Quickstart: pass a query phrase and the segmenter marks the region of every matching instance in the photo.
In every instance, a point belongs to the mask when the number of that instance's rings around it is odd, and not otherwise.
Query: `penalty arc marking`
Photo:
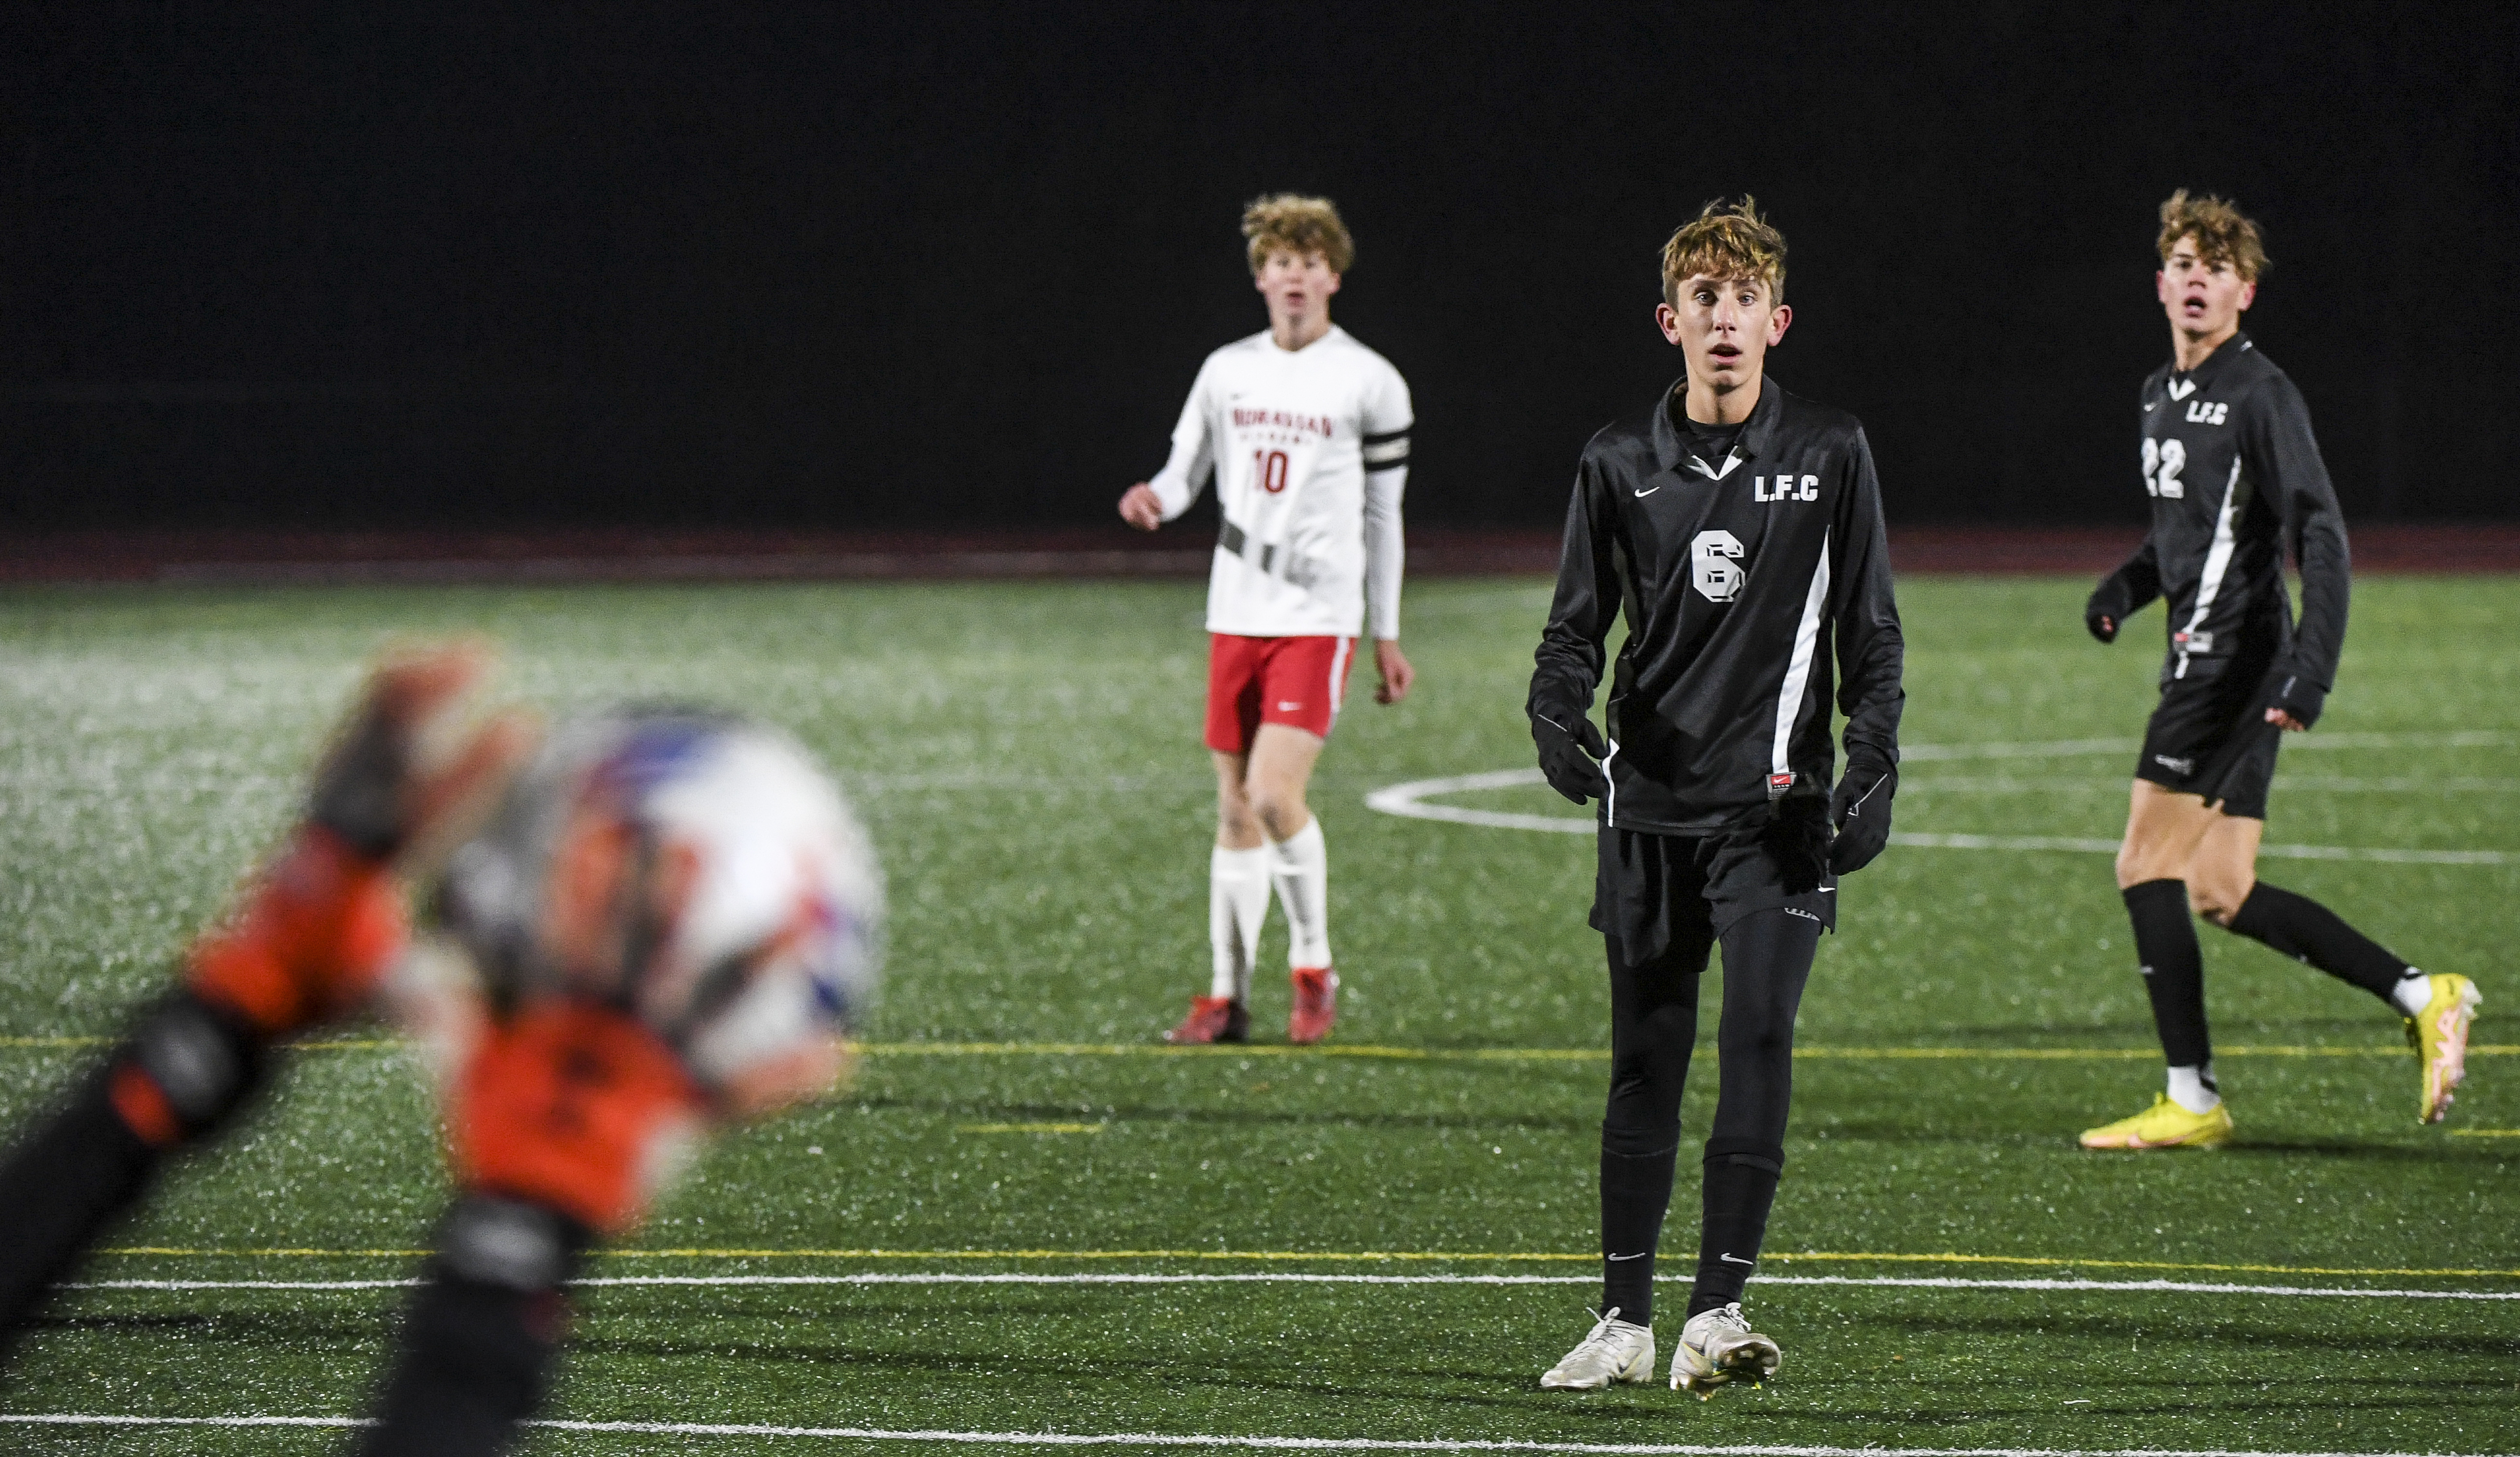
[[[1435,802],[1438,797],[1538,785],[1546,782],[1538,768],[1518,768],[1423,779],[1383,787],[1364,797],[1368,808],[1398,817],[1544,833],[1592,834],[1598,828],[1595,818],[1491,810]],[[1910,747],[1902,751],[1903,762],[2056,758],[2135,751],[2140,742],[2127,738]],[[2520,853],[2489,849],[2440,849],[2267,844],[2259,852],[2263,858],[2360,861],[2384,863],[2498,866],[2520,863]],[[2002,836],[1895,832],[1891,843],[1918,849],[2113,854],[2120,848],[2117,840],[2049,836]],[[2493,730],[2431,735],[2337,734],[2286,747],[2298,749],[2444,748],[2502,747],[2516,742],[2513,735]]]

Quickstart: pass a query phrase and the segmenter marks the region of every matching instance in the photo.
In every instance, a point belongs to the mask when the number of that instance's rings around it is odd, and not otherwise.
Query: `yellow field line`
[[[1367,1044],[1297,1046],[1281,1044],[1189,1047],[1147,1044],[995,1042],[874,1042],[857,1044],[857,1052],[870,1057],[1337,1057],[1424,1062],[1583,1062],[1606,1060],[1605,1048],[1414,1048]],[[1859,1061],[2149,1061],[2161,1055],[2153,1048],[1982,1048],[1959,1046],[1821,1046],[1795,1048],[1798,1059]],[[2348,1058],[2411,1056],[2403,1044],[2363,1045],[2234,1045],[2214,1049],[2223,1058]],[[99,1036],[0,1036],[0,1048],[77,1048],[107,1045],[118,1039]],[[297,1042],[286,1046],[306,1051],[349,1051],[398,1048],[407,1045],[402,1038],[366,1038]],[[2475,1044],[2466,1049],[2470,1056],[2520,1056],[2520,1044]],[[1708,1044],[1697,1051],[1711,1055],[1715,1049]]]
[[[2460,1128],[2449,1130],[2452,1136],[2493,1138],[2520,1137],[2520,1129],[2479,1129]]]
[[[1596,1253],[1529,1252],[1372,1252],[1163,1250],[952,1250],[681,1248],[677,1249],[598,1249],[597,1256],[630,1259],[674,1258],[917,1260],[1188,1260],[1237,1262],[1598,1262]],[[2001,1254],[1796,1252],[1766,1253],[1763,1258],[1773,1262],[1946,1264],[2359,1277],[2476,1277],[2520,1279],[2520,1268],[2383,1267],[2320,1267],[2263,1263],[2190,1262]],[[98,1251],[102,1254],[136,1256],[221,1257],[417,1257],[432,1252],[419,1250],[200,1249],[138,1247]]]

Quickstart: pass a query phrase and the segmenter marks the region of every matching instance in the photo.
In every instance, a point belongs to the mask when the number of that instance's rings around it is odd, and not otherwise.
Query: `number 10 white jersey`
[[[1408,468],[1412,406],[1407,385],[1389,362],[1336,326],[1300,351],[1282,350],[1266,331],[1219,348],[1204,360],[1175,431],[1169,462],[1151,481],[1168,522],[1186,512],[1212,470],[1224,521],[1210,580],[1206,628],[1213,632],[1251,636],[1361,635],[1371,596],[1372,636],[1397,638],[1403,541],[1400,505]]]

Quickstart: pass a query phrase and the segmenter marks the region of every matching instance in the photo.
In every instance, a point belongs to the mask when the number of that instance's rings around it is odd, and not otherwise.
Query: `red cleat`
[[[1289,1042],[1301,1045],[1317,1043],[1328,1034],[1335,1019],[1338,979],[1333,969],[1324,968],[1296,968],[1290,973],[1293,994],[1293,1005],[1286,1024]]]
[[[1227,997],[1195,996],[1189,1013],[1179,1024],[1165,1033],[1163,1040],[1172,1045],[1205,1045],[1219,1043],[1242,1043],[1248,1041],[1248,1013],[1242,1004]]]

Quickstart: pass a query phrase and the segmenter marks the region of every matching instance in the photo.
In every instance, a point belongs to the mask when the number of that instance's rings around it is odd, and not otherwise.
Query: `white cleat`
[[[1642,1383],[1650,1381],[1655,1359],[1655,1343],[1650,1328],[1619,1320],[1619,1307],[1613,1306],[1601,1315],[1589,1335],[1540,1379],[1543,1389],[1599,1390],[1615,1383]]]
[[[1673,1390],[1688,1389],[1703,1400],[1710,1399],[1716,1388],[1739,1379],[1758,1384],[1774,1376],[1782,1362],[1779,1347],[1772,1338],[1752,1331],[1737,1302],[1692,1316],[1685,1326],[1671,1367],[1670,1384]]]

